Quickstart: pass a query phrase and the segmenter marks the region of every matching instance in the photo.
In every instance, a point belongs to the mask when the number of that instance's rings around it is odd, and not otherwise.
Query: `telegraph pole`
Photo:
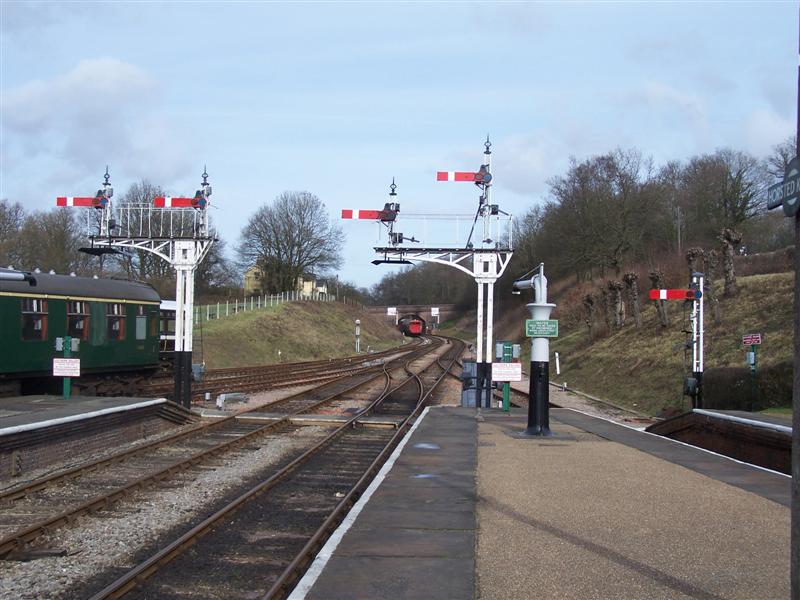
[[[791,554],[791,596],[793,600],[800,600],[800,211],[794,214],[795,243],[794,260],[795,264],[794,283],[794,353],[793,376],[793,402],[792,455]],[[800,65],[798,65],[797,125],[796,130],[796,159],[800,154]],[[800,55],[800,27],[798,33],[798,52]]]

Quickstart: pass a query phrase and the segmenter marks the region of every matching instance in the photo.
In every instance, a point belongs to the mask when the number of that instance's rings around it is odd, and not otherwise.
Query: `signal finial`
[[[392,183],[390,186],[390,197],[397,196],[396,191],[395,191],[397,187],[395,183],[395,179],[393,176]]]
[[[204,186],[208,185],[208,181],[207,180],[209,176],[207,172],[207,167],[208,166],[204,165],[204,170],[202,174],[203,181],[202,184]]]
[[[491,154],[491,149],[490,151],[491,143],[489,138],[489,134],[487,133],[486,141],[484,145],[485,145],[485,150],[484,154],[488,155]]]

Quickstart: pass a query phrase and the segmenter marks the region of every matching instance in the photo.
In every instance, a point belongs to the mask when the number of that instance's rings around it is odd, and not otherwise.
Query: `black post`
[[[174,366],[174,402],[188,409],[191,408],[191,383],[192,371],[191,367],[192,353],[183,351],[175,351]]]
[[[524,433],[525,435],[546,436],[551,435],[549,424],[549,361],[530,361],[530,377],[529,400],[527,428]]]
[[[793,416],[792,439],[791,527],[791,575],[791,599],[800,600],[800,212],[794,215],[795,235],[794,259],[795,264],[794,293],[794,352],[793,375]],[[796,133],[796,156],[800,156],[800,66],[798,66],[797,126]],[[800,53],[800,29],[798,35],[798,50]]]
[[[697,408],[702,409],[703,407],[703,392],[702,394],[703,386],[703,371],[696,371],[692,374],[696,380],[696,389],[695,393],[692,398],[693,408]]]

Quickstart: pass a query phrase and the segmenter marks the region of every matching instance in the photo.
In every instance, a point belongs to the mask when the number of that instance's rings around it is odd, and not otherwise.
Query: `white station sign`
[[[437,307],[432,307],[430,312],[431,316],[439,316],[439,308]]]
[[[53,358],[53,376],[62,377],[80,377],[80,358]]]
[[[397,308],[395,307],[387,307],[387,315],[390,316],[396,316],[397,314]]]
[[[497,362],[492,364],[492,381],[522,381],[522,367],[521,363],[501,363]]]

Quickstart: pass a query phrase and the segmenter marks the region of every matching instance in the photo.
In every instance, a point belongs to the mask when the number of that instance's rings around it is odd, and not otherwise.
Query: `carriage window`
[[[21,298],[21,305],[22,333],[22,340],[47,340],[47,300],[35,298]]]
[[[89,329],[89,303],[82,301],[67,301],[67,311],[68,335],[74,338],[84,340],[88,339]]]
[[[137,305],[136,323],[136,327],[135,334],[136,340],[142,340],[146,339],[146,331],[147,317],[145,313],[145,307],[142,305]]]
[[[125,305],[121,303],[106,303],[107,336],[109,340],[118,340],[120,341],[125,339]]]

